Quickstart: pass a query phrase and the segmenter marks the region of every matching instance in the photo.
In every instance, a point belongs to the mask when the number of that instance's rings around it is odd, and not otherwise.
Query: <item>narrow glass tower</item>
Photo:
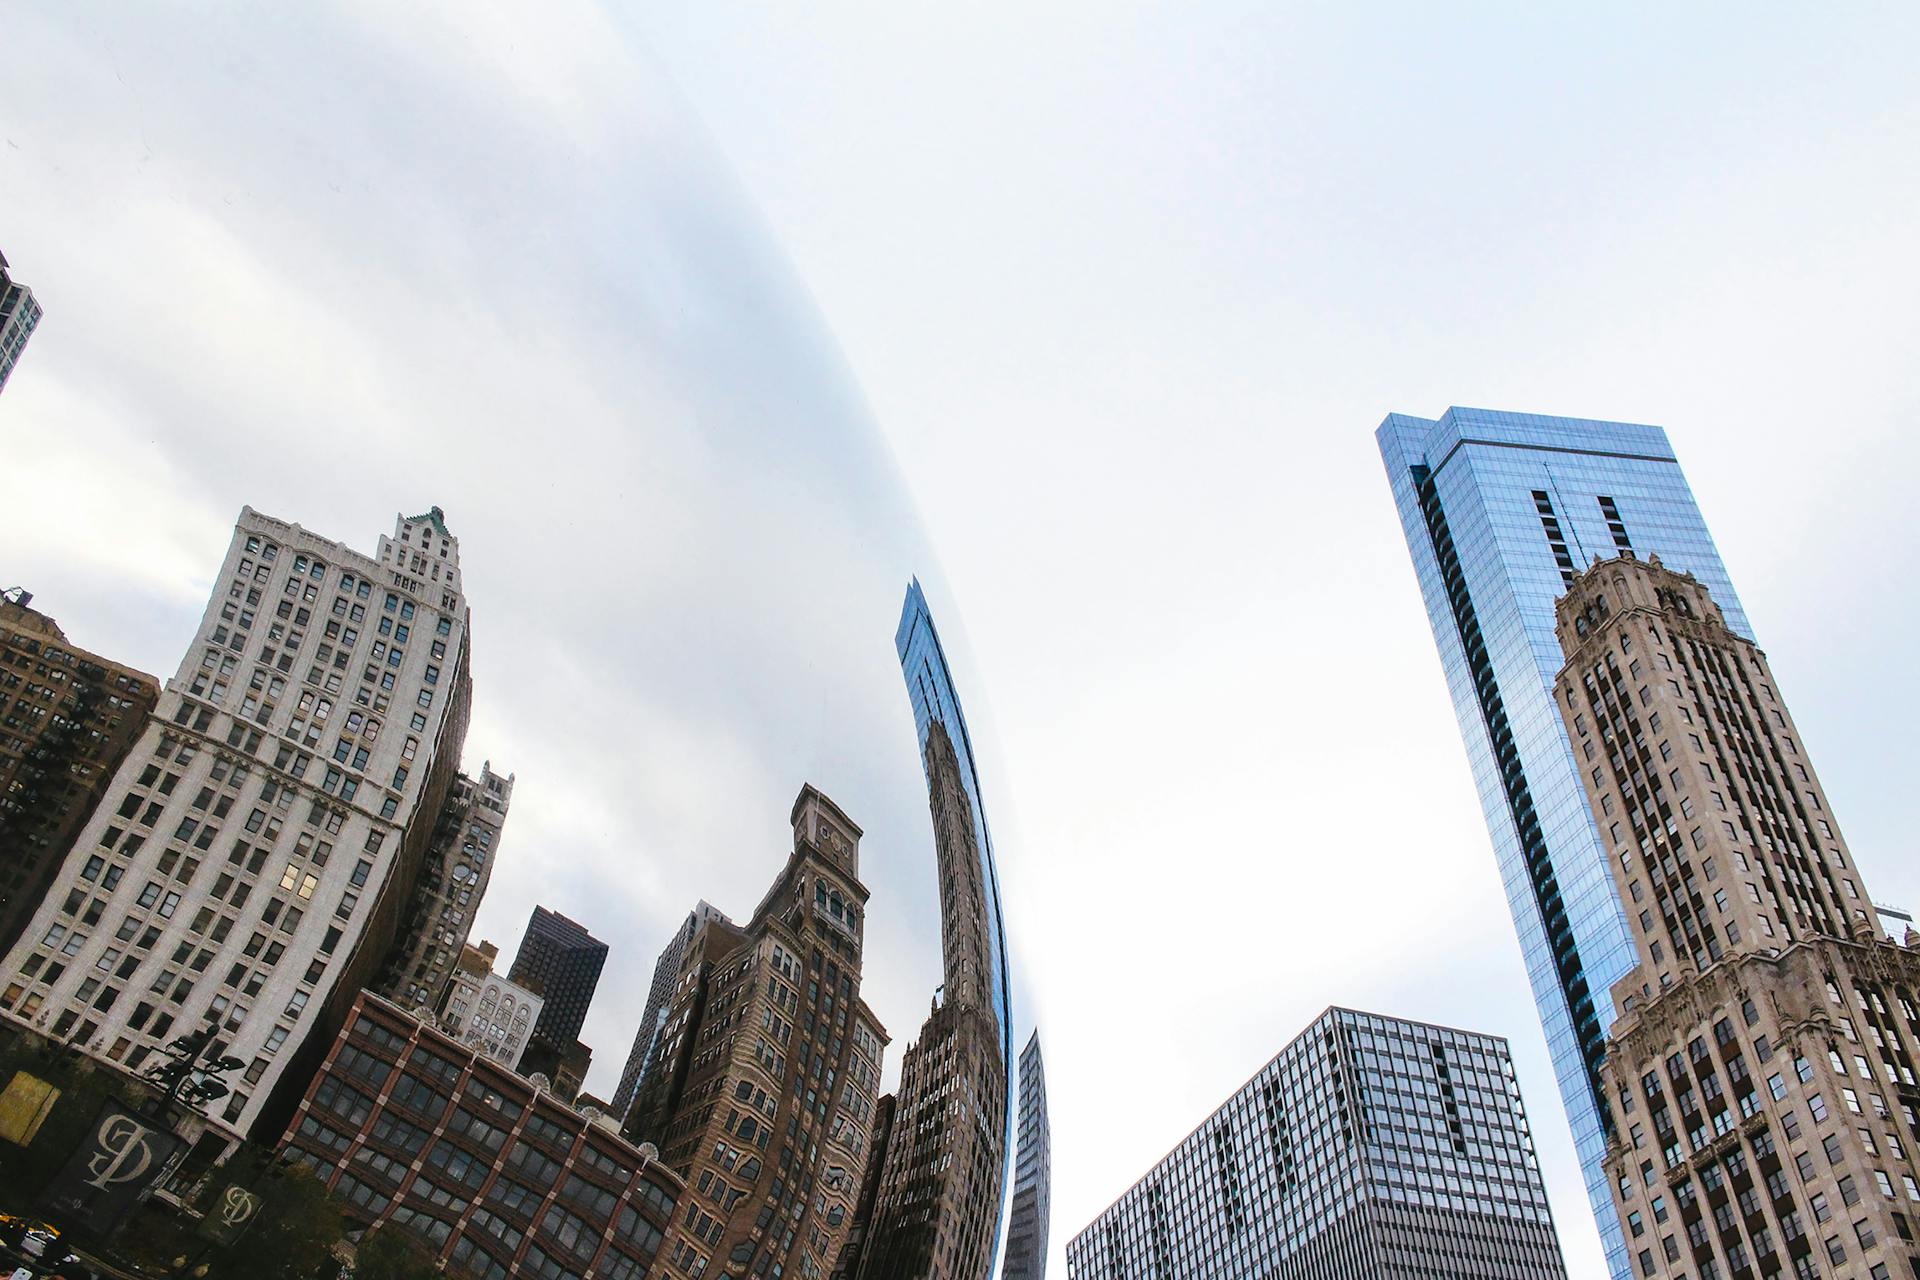
[[[1391,414],[1376,433],[1488,825],[1611,1271],[1624,1278],[1629,1264],[1604,1171],[1607,1144],[1598,1088],[1607,1032],[1616,1015],[1609,990],[1637,963],[1632,939],[1552,696],[1562,658],[1555,632],[1555,603],[1590,562],[1629,551],[1653,555],[1698,579],[1721,605],[1729,628],[1751,639],[1746,617],[1664,431],[1648,426],[1450,407],[1437,421]]]

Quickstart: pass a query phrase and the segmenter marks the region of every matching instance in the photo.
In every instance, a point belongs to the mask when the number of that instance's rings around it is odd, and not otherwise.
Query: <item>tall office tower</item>
[[[676,931],[656,960],[646,1006],[634,1041],[611,1103],[610,1114],[624,1123],[636,1097],[644,1087],[682,965],[700,923],[711,918],[726,919],[711,904],[701,901]]]
[[[580,1053],[578,1038],[608,954],[607,945],[594,938],[585,927],[561,914],[536,905],[508,975],[512,981],[543,996],[544,1005],[535,1023],[519,1068],[524,1074],[542,1073],[556,1078],[568,1057]]]
[[[72,646],[53,619],[30,608],[31,594],[17,589],[0,594],[0,952],[14,945],[48,889],[59,865],[148,720],[159,694],[154,677]]]
[[[0,255],[0,390],[4,387],[27,341],[42,317],[42,310],[27,287],[13,281],[5,255]]]
[[[1214,1277],[1263,1277],[1269,1280],[1530,1280],[1566,1276],[1506,1041],[1494,1037],[1335,1008],[1324,1014],[1067,1246],[1069,1280],[1210,1280]]]
[[[970,737],[938,632],[918,581],[909,585],[895,641],[916,721],[929,795],[942,926],[943,985],[916,1042],[903,1055],[893,1128],[880,1162],[873,1211],[857,1274],[864,1280],[912,1277],[933,1280],[986,1280],[999,1253],[1010,1128],[1011,1026],[1003,918],[993,854]]]
[[[696,1194],[662,1246],[673,1275],[824,1276],[845,1245],[870,1136],[886,1034],[860,996],[866,889],[859,879],[860,829],[825,795],[806,785],[790,813],[794,844],[785,865],[745,925],[735,927],[717,914],[697,923],[675,985],[653,1075],[628,1116],[628,1136],[657,1143],[663,1159]]]
[[[393,951],[374,990],[404,1007],[438,1009],[442,1004],[491,875],[504,821],[511,801],[514,777],[495,774],[487,761],[477,779],[458,773],[440,813]]]
[[[1559,606],[1558,632],[1566,657],[1556,702],[1608,852],[1613,881],[1626,903],[1639,961],[1613,988],[1619,1009],[1601,1078],[1615,1112],[1606,1165],[1638,1276],[1920,1276],[1920,1251],[1910,1214],[1920,1213],[1920,1006],[1920,952],[1883,937],[1864,883],[1762,651],[1732,628],[1699,579],[1623,552],[1580,573]]]
[[[1599,1077],[1607,1030],[1615,1014],[1608,991],[1634,964],[1631,935],[1606,867],[1607,851],[1586,806],[1579,767],[1559,728],[1551,691],[1562,659],[1554,635],[1554,604],[1581,565],[1623,549],[1655,553],[1700,576],[1727,609],[1730,626],[1745,635],[1748,626],[1664,432],[1655,427],[1453,408],[1436,421],[1391,414],[1377,435],[1487,822],[1612,1274],[1625,1277],[1628,1264],[1603,1167],[1607,1142]]]
[[[1001,1280],[1045,1280],[1050,1221],[1050,1127],[1047,1114],[1044,1067],[1037,1029],[1019,1058],[1020,1084],[1014,1190]]]
[[[387,957],[457,766],[470,700],[468,612],[460,589],[457,547],[437,511],[401,520],[373,557],[244,508],[197,634],[132,750],[78,837],[26,933],[0,963],[0,1011],[137,1073],[159,1046],[210,1021],[218,1027],[218,1052],[248,1063],[216,1118],[236,1130],[277,1139],[355,998]]]

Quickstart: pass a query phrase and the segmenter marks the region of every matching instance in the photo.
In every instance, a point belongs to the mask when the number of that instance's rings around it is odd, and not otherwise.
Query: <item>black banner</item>
[[[175,1154],[185,1145],[182,1139],[139,1118],[121,1104],[109,1099],[103,1106],[94,1126],[44,1193],[41,1201],[54,1225],[65,1231],[76,1228],[93,1235],[106,1236],[126,1217],[141,1192],[161,1174]]]
[[[263,1201],[257,1194],[236,1184],[229,1184],[203,1213],[198,1230],[200,1236],[221,1245],[229,1246],[235,1243],[250,1225],[262,1207]]]

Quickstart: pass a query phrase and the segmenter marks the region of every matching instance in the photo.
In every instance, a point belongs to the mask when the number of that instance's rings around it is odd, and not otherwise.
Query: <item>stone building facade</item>
[[[470,702],[468,618],[456,546],[438,511],[399,520],[373,556],[244,508],[197,633],[139,737],[72,847],[27,931],[0,962],[0,1012],[137,1073],[158,1046],[206,1022],[218,1026],[217,1052],[248,1063],[214,1120],[236,1132],[278,1136],[354,999],[385,965],[456,769]]]
[[[687,1182],[687,1198],[662,1251],[668,1277],[771,1275],[824,1278],[846,1244],[872,1131],[885,1033],[859,996],[866,889],[859,879],[859,829],[829,798],[807,785],[792,806],[792,854],[748,922],[736,927],[717,915],[696,925],[661,1034],[657,1071],[628,1114],[628,1136],[657,1143],[664,1161]]]
[[[439,1008],[444,1002],[493,869],[513,789],[514,777],[495,774],[487,761],[476,779],[458,772],[441,811],[391,956],[375,990],[405,1007]]]
[[[543,1004],[543,997],[492,970],[498,948],[485,941],[478,945],[464,944],[440,1017],[441,1029],[510,1069],[516,1069]]]
[[[154,677],[73,646],[51,618],[31,608],[29,593],[17,591],[0,595],[0,951],[12,947],[39,906],[60,864],[153,712],[160,686]]]
[[[1874,1280],[1920,1276],[1920,1168],[1914,1153],[1920,1138],[1920,953],[1882,936],[1867,889],[1763,652],[1732,629],[1700,581],[1627,553],[1581,572],[1558,607],[1558,634],[1566,659],[1556,694],[1641,959],[1612,991],[1618,1007],[1603,1074],[1612,1122],[1606,1166],[1636,1276],[1834,1276]]]

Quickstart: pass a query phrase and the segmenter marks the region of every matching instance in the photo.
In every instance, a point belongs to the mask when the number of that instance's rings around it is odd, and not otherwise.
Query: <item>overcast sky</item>
[[[0,547],[78,640],[170,672],[241,501],[369,548],[397,510],[440,501],[462,540],[478,644],[472,765],[485,753],[521,780],[483,930],[509,942],[535,897],[633,917],[614,945],[643,953],[695,886],[724,881],[744,911],[772,871],[786,796],[834,747],[797,762],[738,749],[760,716],[781,740],[824,711],[773,689],[789,611],[809,609],[808,659],[889,635],[903,572],[945,566],[943,633],[964,635],[1012,925],[1037,988],[1053,1099],[1056,1244],[1066,1240],[1330,1002],[1510,1036],[1574,1276],[1604,1270],[1426,621],[1371,437],[1382,415],[1466,404],[1666,425],[1877,898],[1920,905],[1911,835],[1914,593],[1890,570],[1911,558],[1920,128],[1920,12],[1909,5],[1733,8],[1232,4],[544,4],[539,9],[347,3],[321,17],[266,21],[198,8],[130,30],[119,6],[42,2],[10,16],[0,112],[0,244],[49,314],[0,405]],[[588,1029],[606,1089],[643,996],[638,968],[609,983]],[[916,838],[893,797],[911,765],[837,764],[896,846]],[[892,752],[911,724],[851,658],[828,682],[861,689],[860,720]],[[684,610],[735,639],[682,680]],[[636,795],[646,797],[627,845],[606,834]],[[866,444],[862,395],[887,445]],[[844,589],[856,619],[817,602]]]

